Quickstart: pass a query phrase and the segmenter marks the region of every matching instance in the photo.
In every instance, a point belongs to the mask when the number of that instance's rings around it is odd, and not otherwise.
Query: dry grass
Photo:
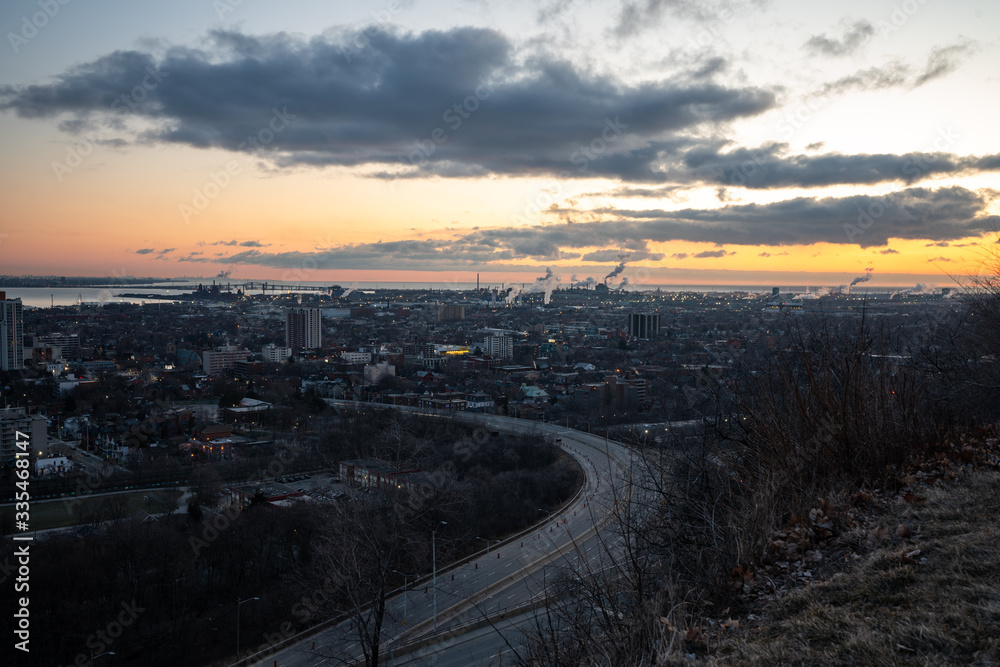
[[[756,612],[762,619],[735,632],[716,633],[708,639],[707,652],[696,661],[701,664],[776,665],[928,665],[951,664],[1000,665],[1000,485],[1000,472],[970,472],[958,483],[928,488],[926,503],[910,504],[898,498],[882,521],[891,526],[907,523],[912,534],[875,550],[833,578],[793,592],[769,603]]]

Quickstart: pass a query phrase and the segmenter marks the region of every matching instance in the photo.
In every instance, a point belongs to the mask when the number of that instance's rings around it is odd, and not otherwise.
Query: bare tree
[[[393,577],[393,570],[411,572],[419,570],[425,546],[418,538],[400,503],[402,495],[360,494],[349,502],[338,504],[327,518],[327,529],[320,539],[307,574],[306,583],[309,588],[323,592],[324,600],[331,614],[348,616],[363,652],[365,665],[375,667],[380,664],[387,598],[398,582]],[[352,664],[357,658],[343,653],[323,656]]]
[[[671,578],[669,541],[662,534],[661,481],[650,476],[663,474],[649,460],[637,460],[624,487],[612,490],[610,519],[596,535],[597,549],[576,543],[565,564],[545,575],[545,605],[527,633],[529,640],[518,656],[522,665],[653,665],[664,650],[670,652],[679,645],[689,605],[682,588]]]

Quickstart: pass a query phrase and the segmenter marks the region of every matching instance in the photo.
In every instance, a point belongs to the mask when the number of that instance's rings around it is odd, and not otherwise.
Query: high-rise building
[[[628,321],[628,332],[630,337],[637,339],[650,339],[658,335],[660,327],[660,315],[657,313],[630,313]]]
[[[286,313],[286,347],[299,350],[317,349],[321,347],[321,311],[317,308],[289,308]]]
[[[23,308],[21,299],[17,298],[8,300],[5,292],[0,292],[0,370],[6,371],[24,369],[23,326]]]
[[[511,359],[513,356],[513,339],[509,336],[488,336],[485,340],[485,346],[484,353],[491,357],[505,359]]]

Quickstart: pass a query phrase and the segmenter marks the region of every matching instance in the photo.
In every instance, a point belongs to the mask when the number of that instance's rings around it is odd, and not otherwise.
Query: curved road
[[[615,550],[613,532],[599,533],[610,520],[616,503],[631,493],[632,452],[621,445],[597,436],[556,425],[476,413],[436,413],[425,410],[401,408],[409,412],[457,419],[468,424],[508,433],[542,433],[561,439],[561,447],[578,461],[586,475],[583,487],[572,503],[521,534],[490,547],[488,559],[485,550],[472,559],[437,569],[437,626],[433,621],[433,590],[429,576],[410,583],[408,591],[394,593],[387,602],[380,664],[498,664],[496,657],[509,652],[533,617],[528,611],[544,599],[547,580],[558,567],[569,566],[578,570],[607,568]],[[346,622],[320,630],[311,630],[291,639],[276,653],[265,650],[238,663],[263,667],[313,667],[321,665],[360,664],[363,660],[357,635]],[[330,400],[339,407],[370,407],[381,409],[397,407]],[[460,636],[476,632],[477,642],[461,641]],[[258,646],[261,642],[248,638],[244,646]]]

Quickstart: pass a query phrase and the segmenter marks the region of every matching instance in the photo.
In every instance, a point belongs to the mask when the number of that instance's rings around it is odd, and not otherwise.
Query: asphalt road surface
[[[546,588],[560,571],[608,568],[617,555],[615,532],[607,528],[616,504],[631,495],[632,456],[629,450],[613,441],[557,425],[475,413],[448,413],[466,422],[509,434],[537,432],[561,439],[561,447],[578,461],[586,475],[583,487],[571,504],[522,533],[479,554],[476,558],[459,564],[437,567],[437,624],[434,620],[434,589],[430,576],[409,582],[409,590],[396,592],[387,602],[380,664],[486,665],[508,664],[533,622],[534,612],[546,595]],[[262,651],[242,663],[262,667],[306,667],[363,663],[363,655],[357,632],[348,622],[297,636],[276,652]],[[329,401],[341,407],[392,407],[341,401]],[[248,638],[244,647],[259,647],[260,643]],[[413,412],[429,414],[426,410],[409,409]]]

